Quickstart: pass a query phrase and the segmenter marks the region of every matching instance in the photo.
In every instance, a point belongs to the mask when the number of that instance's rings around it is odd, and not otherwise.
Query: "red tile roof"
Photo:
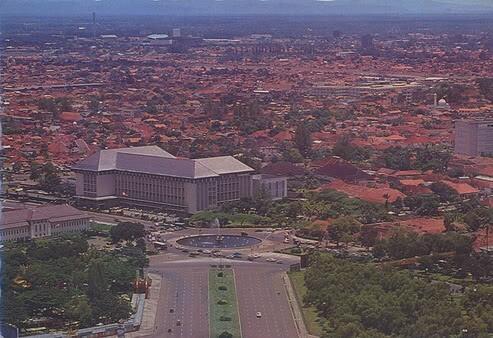
[[[399,191],[395,189],[390,188],[387,186],[383,186],[372,188],[360,185],[350,184],[346,183],[341,180],[334,180],[333,182],[326,184],[319,188],[319,190],[332,189],[345,193],[350,196],[371,202],[378,203],[385,203],[387,199],[386,199],[385,195],[388,195],[388,201],[392,203],[398,198],[403,198],[407,196]]]

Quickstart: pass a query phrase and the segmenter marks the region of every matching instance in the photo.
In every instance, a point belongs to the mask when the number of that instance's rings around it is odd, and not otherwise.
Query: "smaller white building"
[[[287,197],[287,178],[273,175],[262,174],[252,175],[252,181],[254,193],[262,190],[266,192],[272,200],[279,200]]]

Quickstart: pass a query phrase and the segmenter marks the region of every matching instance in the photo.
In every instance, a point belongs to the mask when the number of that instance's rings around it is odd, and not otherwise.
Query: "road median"
[[[239,320],[238,309],[235,286],[234,274],[232,269],[209,269],[209,304],[210,338],[241,338],[241,329]]]

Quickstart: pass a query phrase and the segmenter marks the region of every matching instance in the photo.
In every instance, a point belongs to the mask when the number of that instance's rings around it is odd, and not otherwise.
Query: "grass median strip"
[[[210,332],[210,338],[241,338],[240,327],[237,304],[234,276],[232,269],[209,269],[209,310]]]

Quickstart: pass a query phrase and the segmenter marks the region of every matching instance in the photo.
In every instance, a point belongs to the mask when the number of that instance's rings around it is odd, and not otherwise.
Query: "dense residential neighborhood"
[[[94,11],[62,19],[7,16],[0,34],[0,109],[3,165],[0,234],[2,261],[2,296],[0,322],[16,336],[53,337],[107,336],[196,338],[399,337],[487,337],[493,333],[493,254],[491,235],[493,217],[493,27],[489,16],[401,17],[303,17],[181,17],[100,15]]]

